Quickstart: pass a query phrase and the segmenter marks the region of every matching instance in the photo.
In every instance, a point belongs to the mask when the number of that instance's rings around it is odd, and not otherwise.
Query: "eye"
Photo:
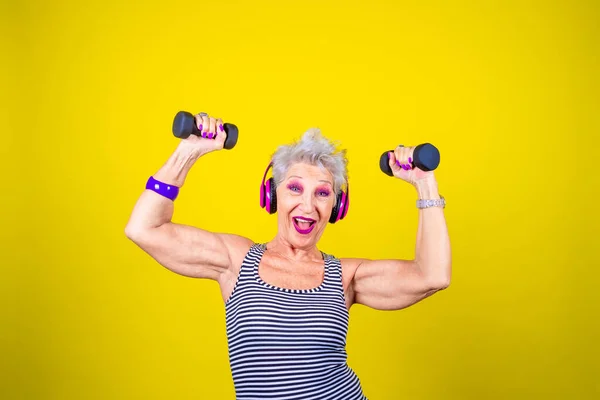
[[[319,196],[324,197],[328,197],[330,194],[331,193],[327,190],[319,190],[318,193]]]
[[[290,190],[297,193],[301,192],[302,188],[299,185],[295,184],[291,184],[287,186],[289,190]]]

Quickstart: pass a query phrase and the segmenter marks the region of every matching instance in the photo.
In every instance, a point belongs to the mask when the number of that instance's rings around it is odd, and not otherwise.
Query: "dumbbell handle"
[[[413,152],[413,160],[412,165],[424,171],[430,171],[434,170],[438,167],[440,160],[440,154],[438,149],[430,143],[425,143],[416,146]],[[393,173],[389,165],[389,157],[388,152],[394,150],[390,150],[383,153],[380,158],[380,169],[386,174],[393,177]]]
[[[173,122],[172,130],[175,137],[182,139],[188,138],[192,133],[197,136],[201,136],[201,132],[196,125],[194,115],[185,111],[179,111],[176,115]],[[236,145],[238,138],[238,129],[236,125],[228,123],[224,123],[223,126],[226,134],[226,138],[224,144],[224,149],[231,149]]]

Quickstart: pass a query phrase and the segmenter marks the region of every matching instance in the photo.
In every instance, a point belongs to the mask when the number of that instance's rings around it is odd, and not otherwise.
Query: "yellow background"
[[[1,231],[0,398],[14,399],[234,399],[228,364],[223,309],[216,283],[185,278],[165,270],[127,239],[123,229],[148,176],[160,168],[178,143],[171,133],[172,118],[178,110],[205,111],[238,125],[241,137],[234,150],[213,153],[198,161],[176,203],[174,221],[244,235],[262,243],[273,238],[276,220],[258,207],[259,184],[270,154],[314,125],[349,150],[352,203],[347,219],[326,229],[320,249],[338,256],[413,258],[417,215],[414,188],[379,172],[379,154],[399,144],[434,143],[443,155],[436,176],[448,203],[446,213],[453,249],[453,282],[447,290],[401,312],[384,312],[354,306],[348,340],[349,361],[370,399],[590,399],[600,395],[598,209],[599,6],[593,1],[424,2],[392,1],[126,1],[3,1],[1,5]]]

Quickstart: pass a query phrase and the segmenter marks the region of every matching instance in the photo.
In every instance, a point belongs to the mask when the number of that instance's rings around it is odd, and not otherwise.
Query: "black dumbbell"
[[[182,139],[188,138],[192,133],[197,136],[201,136],[201,132],[196,125],[194,115],[185,111],[179,111],[176,115],[173,122],[172,130],[175,137]],[[231,149],[236,145],[238,138],[238,129],[234,124],[224,123],[223,126],[226,134],[226,138],[224,144],[224,149]]]
[[[413,160],[412,165],[415,166],[424,171],[431,171],[436,169],[440,162],[440,153],[436,147],[429,143],[425,143],[416,146],[413,152]],[[380,158],[380,169],[386,174],[393,177],[393,173],[389,165],[389,157],[388,152],[394,150],[390,150],[383,153]]]

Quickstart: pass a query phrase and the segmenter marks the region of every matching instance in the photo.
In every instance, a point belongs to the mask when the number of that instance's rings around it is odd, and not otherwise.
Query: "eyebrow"
[[[330,184],[332,186],[334,185],[330,182],[332,181],[324,180],[319,180],[319,182],[322,182]],[[296,178],[303,179],[302,177],[294,175],[293,175],[288,178]]]

